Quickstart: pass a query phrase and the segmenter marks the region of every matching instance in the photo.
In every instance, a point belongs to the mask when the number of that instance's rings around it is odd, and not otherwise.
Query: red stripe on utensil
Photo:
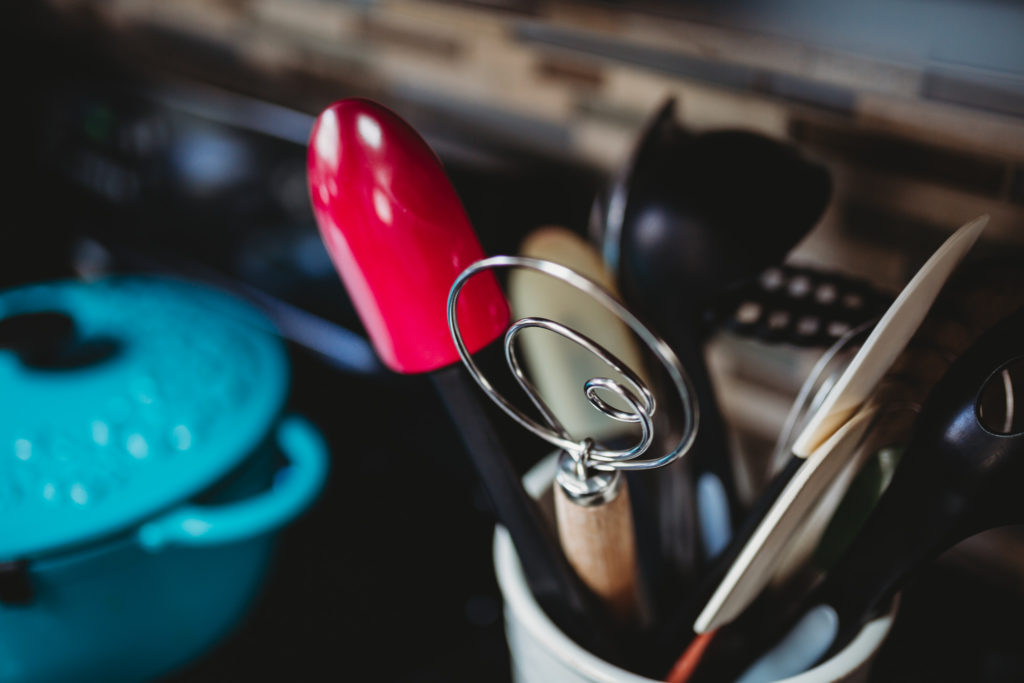
[[[697,635],[673,666],[666,679],[667,683],[686,683],[696,670],[701,660],[717,631],[713,630]]]

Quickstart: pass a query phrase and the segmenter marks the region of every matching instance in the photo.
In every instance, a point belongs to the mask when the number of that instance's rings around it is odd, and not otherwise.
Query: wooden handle
[[[566,558],[582,580],[602,601],[613,618],[622,623],[636,622],[640,617],[640,602],[637,575],[636,544],[627,483],[622,477],[618,492],[612,500],[596,505],[582,505],[576,502],[559,486],[555,485],[555,507],[559,536]]]

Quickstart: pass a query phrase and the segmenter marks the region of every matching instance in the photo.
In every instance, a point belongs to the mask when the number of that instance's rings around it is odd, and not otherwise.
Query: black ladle
[[[827,204],[832,186],[827,169],[803,158],[794,147],[749,131],[723,130],[692,135],[674,122],[675,101],[669,98],[649,124],[628,167],[612,189],[599,220],[604,223],[603,250],[606,260],[616,269],[622,293],[634,311],[648,319],[674,349],[690,375],[698,397],[701,421],[696,443],[687,458],[695,482],[712,473],[725,491],[731,520],[738,520],[743,512],[732,471],[725,430],[701,348],[705,334],[701,313],[712,297],[757,275],[767,266],[777,264],[814,225]]]
[[[747,657],[766,650],[772,638],[786,632],[785,623],[816,605],[832,605],[839,617],[838,633],[823,659],[834,655],[926,564],[957,543],[984,530],[1024,522],[1024,419],[1011,403],[1024,386],[1024,307],[985,332],[951,367],[931,391],[916,421],[913,435],[890,484],[856,538],[817,589],[781,625],[779,619],[746,618],[735,624],[758,634],[744,637]],[[699,680],[731,680],[743,658],[720,650],[715,660],[728,663],[731,673],[718,669]]]
[[[805,158],[796,147],[751,131],[722,129],[693,135],[674,122],[675,102],[669,99],[650,124],[635,153],[628,176],[621,181],[621,223],[604,236],[606,257],[614,247],[610,242],[617,240],[617,267],[626,298],[634,298],[650,312],[672,312],[682,306],[695,310],[724,290],[760,273],[765,267],[778,264],[819,220],[831,195],[831,180],[826,168]]]

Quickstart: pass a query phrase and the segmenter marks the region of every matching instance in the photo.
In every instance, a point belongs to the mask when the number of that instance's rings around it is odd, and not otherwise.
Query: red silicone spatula
[[[446,324],[447,294],[458,273],[485,255],[436,154],[411,127],[390,111],[365,99],[349,99],[332,104],[316,120],[308,151],[308,175],[312,203],[323,241],[382,361],[398,373],[417,373],[435,370],[460,360]],[[485,273],[468,284],[460,302],[459,318],[467,346],[473,353],[503,334],[509,322],[508,307],[492,273]]]
[[[387,108],[362,98],[335,102],[320,114],[313,128],[308,150],[308,178],[313,208],[323,240],[382,361],[401,374],[429,372],[446,403],[500,519],[511,534],[529,584],[538,603],[565,632],[582,645],[606,657],[612,656],[594,607],[593,597],[573,572],[531,498],[526,493],[461,364],[448,327],[446,309],[449,290],[459,274],[484,254],[438,158],[414,129]],[[472,278],[459,300],[458,319],[468,351],[475,352],[502,335],[508,324],[508,306],[491,272]]]

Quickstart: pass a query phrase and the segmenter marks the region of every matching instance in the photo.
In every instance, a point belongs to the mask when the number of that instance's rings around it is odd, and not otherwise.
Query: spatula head
[[[312,207],[324,242],[380,358],[392,369],[404,373],[426,372],[446,366],[460,359],[447,327],[446,308],[449,289],[459,274],[484,254],[458,198],[434,152],[411,126],[385,107],[364,99],[347,99],[331,104],[316,120],[308,147],[307,168]],[[459,326],[471,354],[501,335],[508,324],[508,307],[493,275],[489,271],[470,280],[459,300]]]

